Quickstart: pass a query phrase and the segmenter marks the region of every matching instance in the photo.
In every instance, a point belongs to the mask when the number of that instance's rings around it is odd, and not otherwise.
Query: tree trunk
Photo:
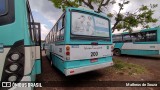
[[[116,21],[116,22],[112,28],[112,33],[115,31],[116,27],[120,21]]]

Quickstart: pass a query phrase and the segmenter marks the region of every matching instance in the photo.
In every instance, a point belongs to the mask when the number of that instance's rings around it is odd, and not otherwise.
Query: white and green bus
[[[40,46],[41,42],[40,35],[40,23],[35,23],[32,15],[28,0],[0,0],[0,79],[1,83],[6,82],[10,82],[19,83],[25,81],[35,81],[36,77],[36,75],[41,73],[41,61]],[[22,87],[21,89],[17,88],[14,88],[14,90],[22,90]],[[27,90],[33,89],[31,88],[27,88]]]
[[[99,13],[92,11],[79,8],[73,8],[69,7],[71,8],[66,8],[65,11],[50,31],[46,37],[45,42],[46,40],[46,54],[49,59],[50,59],[51,65],[53,65],[56,67],[63,73],[67,76],[83,73],[99,69],[108,67],[113,65],[112,56],[112,38],[111,27],[110,25],[111,23],[108,17]]]
[[[138,55],[142,56],[155,55],[159,55],[160,53],[160,28],[158,27],[154,28],[152,28],[136,31],[135,31],[131,33],[127,33],[127,32],[119,34],[114,34],[113,36],[114,50],[114,54],[117,55],[125,54],[130,55]]]

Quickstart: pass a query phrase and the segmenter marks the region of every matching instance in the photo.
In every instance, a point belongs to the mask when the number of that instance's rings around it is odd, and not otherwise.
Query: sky
[[[51,29],[62,14],[63,13],[61,9],[59,9],[55,8],[53,4],[48,0],[29,0],[30,4],[30,5],[34,19],[36,22],[40,22],[41,24],[41,37],[42,35],[41,39],[44,40],[46,36]],[[139,7],[142,5],[156,4],[160,3],[160,2],[160,0],[129,0],[130,2],[129,4],[125,6],[123,11],[122,12],[122,13],[128,11],[134,11]],[[160,4],[159,4],[157,8],[156,7],[155,12],[153,16],[153,17],[158,19],[158,22],[154,24],[151,24],[151,27],[156,27],[154,26],[160,25]],[[109,11],[116,13],[118,10],[118,5],[116,4],[113,5],[109,7],[111,7]],[[115,21],[113,20],[115,19],[111,19],[112,25],[113,25]],[[137,28],[134,29],[137,30],[141,29],[141,27],[137,27]],[[116,2],[121,2],[121,0],[116,0]],[[121,32],[115,31],[115,33],[119,33]]]

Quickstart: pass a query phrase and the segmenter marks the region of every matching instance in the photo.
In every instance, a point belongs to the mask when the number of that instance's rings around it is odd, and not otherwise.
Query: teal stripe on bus
[[[123,54],[134,55],[158,55],[159,54],[159,50],[123,50],[125,49],[121,50],[122,55]]]
[[[114,48],[117,49],[115,48],[121,49],[124,44],[125,43],[115,43]]]

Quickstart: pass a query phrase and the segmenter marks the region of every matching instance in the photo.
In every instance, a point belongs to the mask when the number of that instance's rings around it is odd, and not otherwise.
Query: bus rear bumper
[[[87,72],[95,70],[100,69],[114,65],[113,64],[113,62],[108,62],[106,63],[98,64],[94,65],[81,67],[77,68],[67,69],[64,70],[64,74],[67,76],[69,76],[73,75]]]

